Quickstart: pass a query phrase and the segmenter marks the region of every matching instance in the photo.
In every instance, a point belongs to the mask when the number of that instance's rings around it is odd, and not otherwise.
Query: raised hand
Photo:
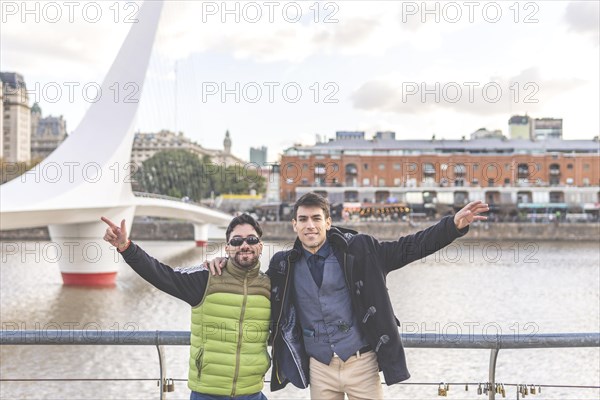
[[[489,205],[478,200],[469,203],[455,214],[454,218],[454,222],[456,226],[459,230],[464,228],[469,225],[474,221],[478,221],[487,220],[487,216],[478,215],[481,213],[489,211]]]
[[[104,236],[103,239],[109,243],[114,246],[119,250],[122,250],[127,247],[128,241],[127,228],[126,230],[125,218],[121,222],[120,227],[116,225],[106,217],[101,217],[101,220],[106,223],[108,227]]]

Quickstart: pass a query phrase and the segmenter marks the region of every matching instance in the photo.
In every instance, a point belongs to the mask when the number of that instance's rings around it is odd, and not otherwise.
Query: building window
[[[393,165],[393,169],[396,170],[400,170],[401,168],[401,164],[399,163],[394,163]]]
[[[356,164],[347,164],[345,167],[345,185],[348,186],[357,186],[358,184],[358,179],[357,168]]]
[[[385,170],[385,165],[384,163],[380,163],[379,166],[379,170]]]
[[[425,183],[430,184],[435,183],[435,168],[432,163],[427,163],[423,164],[423,180],[422,178],[423,183]]]
[[[568,165],[567,163],[567,168],[568,170],[572,170],[573,168],[573,164],[569,163]]]
[[[384,178],[379,178],[379,186],[382,187],[386,186],[386,183]]]
[[[551,164],[549,170],[550,177],[549,178],[549,184],[552,185],[558,185],[560,182],[560,177],[561,173],[560,170],[560,166],[557,164]]]
[[[364,178],[363,181],[363,186],[369,186],[370,184],[370,179],[368,178]]]
[[[401,178],[394,178],[394,181],[393,179],[394,186],[400,186],[401,184]]]
[[[356,191],[345,191],[344,194],[344,201],[347,202],[357,202],[358,200],[358,192]]]
[[[369,165],[366,163],[364,164],[363,165],[364,170],[368,170]]]

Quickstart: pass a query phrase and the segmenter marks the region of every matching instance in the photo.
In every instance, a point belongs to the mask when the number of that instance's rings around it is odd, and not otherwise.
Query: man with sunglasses
[[[184,268],[172,268],[153,258],[128,238],[124,219],[119,227],[105,217],[100,218],[108,225],[104,239],[114,246],[136,273],[157,288],[188,303],[192,307],[188,387],[192,390],[190,400],[221,400],[226,399],[249,400],[267,400],[262,391],[264,383],[264,376],[271,365],[266,343],[269,334],[270,312],[270,282],[268,277],[260,271],[259,258],[263,248],[261,227],[250,215],[244,214],[233,218],[226,231],[226,251],[229,257],[221,275],[213,276],[202,265]]]
[[[304,195],[294,205],[292,225],[297,238],[292,248],[278,252],[272,257],[267,274],[271,277],[273,330],[271,334],[273,363],[271,382],[271,391],[280,390],[290,383],[299,388],[310,387],[311,398],[322,400],[365,399],[383,399],[383,393],[379,371],[383,373],[386,384],[390,385],[409,379],[409,375],[395,315],[386,284],[386,274],[434,253],[467,233],[470,223],[488,219],[480,214],[489,211],[488,205],[480,201],[470,202],[453,216],[446,216],[438,223],[422,231],[391,241],[379,241],[374,237],[332,225],[329,201],[313,192]],[[208,265],[213,273],[217,273],[221,259],[214,259]]]

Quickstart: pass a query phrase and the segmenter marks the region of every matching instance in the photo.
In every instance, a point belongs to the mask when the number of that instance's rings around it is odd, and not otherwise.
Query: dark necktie
[[[324,258],[319,255],[315,254],[308,258],[307,262],[312,276],[317,286],[320,288],[322,283],[323,278],[324,262]]]

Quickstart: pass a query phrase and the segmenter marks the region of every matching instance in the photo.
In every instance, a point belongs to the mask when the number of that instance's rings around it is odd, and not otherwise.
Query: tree
[[[239,194],[248,193],[253,189],[258,193],[264,192],[266,186],[264,179],[255,168],[247,168],[238,165],[225,168],[217,164],[211,163],[210,158],[206,156],[201,160],[194,154],[186,150],[165,150],[157,153],[152,157],[143,162],[141,167],[134,176],[140,191],[161,194],[179,198],[188,197],[193,201],[198,201],[204,198],[225,193]]]
[[[7,182],[14,179],[28,171],[33,168],[43,160],[42,158],[33,159],[28,162],[10,162],[6,161],[2,158],[0,158],[0,184]]]

